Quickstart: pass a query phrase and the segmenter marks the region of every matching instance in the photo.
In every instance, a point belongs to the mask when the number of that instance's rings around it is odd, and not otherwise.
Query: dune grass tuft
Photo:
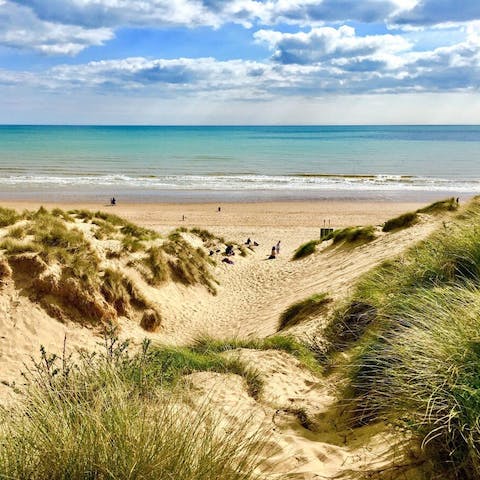
[[[320,243],[322,243],[318,240],[312,240],[303,244],[295,250],[292,260],[298,260],[306,257],[312,254],[316,251],[316,246]]]
[[[319,294],[315,294],[301,301],[294,303],[283,312],[280,317],[279,327],[278,330],[282,330],[289,327],[296,325],[314,316],[325,312],[326,307],[332,300],[324,293]]]
[[[367,243],[374,240],[376,238],[374,226],[366,226],[364,227],[347,227],[343,229],[339,229],[335,230],[329,235],[322,240],[324,241],[333,239],[333,244],[348,243],[352,244],[355,243]]]
[[[216,352],[223,352],[242,348],[258,350],[276,350],[283,351],[292,355],[298,359],[305,367],[316,373],[320,372],[321,368],[317,361],[313,352],[304,344],[289,336],[279,335],[268,337],[261,339],[243,339],[237,338],[220,340],[209,337],[203,337],[196,339],[192,346],[190,347],[193,351],[201,353]]]
[[[417,213],[433,214],[442,212],[447,211],[456,211],[459,206],[455,198],[451,197],[444,200],[438,201],[421,208],[417,210]]]
[[[15,210],[7,208],[1,207],[0,208],[0,227],[3,227],[12,225],[17,222],[20,218],[20,216]]]
[[[383,226],[382,231],[385,232],[389,232],[405,228],[408,228],[415,224],[418,220],[418,214],[415,212],[408,212],[404,214],[386,221]]]
[[[232,429],[221,428],[220,419],[207,402],[192,410],[190,401],[181,390],[165,390],[164,383],[170,379],[175,363],[171,356],[161,357],[146,345],[138,355],[128,355],[125,344],[106,342],[107,354],[92,356],[85,355],[79,363],[73,364],[70,358],[59,359],[44,352],[41,360],[28,374],[29,383],[24,400],[13,409],[0,411],[0,478],[27,478],[33,480],[62,479],[113,479],[124,478],[154,480],[161,478],[176,478],[184,480],[209,480],[213,478],[228,480],[251,480],[261,478],[255,472],[260,462],[259,454],[264,447],[260,432],[252,431],[249,421],[240,422]]]

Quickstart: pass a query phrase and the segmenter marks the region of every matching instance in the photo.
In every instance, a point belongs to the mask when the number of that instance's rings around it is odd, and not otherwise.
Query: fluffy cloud
[[[274,52],[273,60],[283,64],[311,64],[332,61],[341,62],[347,59],[356,59],[357,63],[361,61],[366,65],[365,61],[386,61],[392,54],[407,50],[412,46],[402,37],[391,35],[376,35],[360,37],[356,35],[354,28],[347,26],[343,26],[337,29],[329,27],[315,28],[307,33],[303,32],[292,34],[269,30],[261,30],[255,33],[255,37],[258,41],[266,42]]]
[[[4,1],[0,6],[0,44],[11,47],[36,50],[48,54],[56,54],[73,55],[92,45],[101,45],[113,37],[113,32],[107,28],[88,29],[78,26],[70,26],[39,20],[30,9],[12,4]]]
[[[341,27],[333,32],[325,27],[302,35],[297,38],[276,32],[265,31],[259,36],[270,43],[275,52],[281,48],[296,48],[295,53],[302,61],[285,61],[285,55],[274,54],[275,62],[262,62],[241,60],[219,61],[213,58],[148,59],[141,57],[91,62],[86,64],[57,66],[41,74],[26,74],[22,77],[0,72],[0,83],[8,84],[21,83],[39,87],[53,92],[84,91],[116,93],[130,96],[138,94],[166,98],[176,98],[183,96],[218,98],[248,101],[284,96],[302,96],[313,97],[328,94],[353,94],[376,93],[469,91],[480,89],[480,27],[471,24],[465,41],[449,46],[426,51],[415,51],[401,39],[383,35],[368,37],[357,37],[352,29]]]
[[[393,24],[421,26],[450,23],[458,23],[467,22],[480,19],[480,2],[477,0],[463,0],[460,2],[457,0],[421,0],[410,8],[400,9],[390,20]]]

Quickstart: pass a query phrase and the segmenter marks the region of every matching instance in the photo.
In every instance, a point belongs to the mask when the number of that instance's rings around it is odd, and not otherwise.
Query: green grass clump
[[[113,224],[111,223],[99,218],[92,219],[92,224],[97,226],[94,233],[94,237],[99,240],[110,238],[114,237],[117,232],[117,230]]]
[[[312,254],[316,251],[316,246],[320,243],[322,243],[318,240],[312,240],[303,244],[295,250],[294,254],[292,259],[295,260],[301,259],[306,257]]]
[[[325,307],[332,301],[324,292],[319,294],[315,294],[301,301],[294,303],[283,312],[280,317],[279,328],[277,329],[281,330],[295,325],[311,317],[325,312]]]
[[[367,243],[374,240],[376,238],[374,226],[367,226],[365,227],[347,227],[343,229],[339,229],[335,230],[330,234],[321,241],[333,239],[333,244],[346,243]]]
[[[15,210],[7,208],[1,207],[0,208],[0,227],[3,227],[12,225],[17,222],[20,218],[20,216]]]
[[[455,198],[452,197],[447,199],[435,202],[431,204],[417,210],[417,213],[421,213],[432,214],[439,213],[445,211],[456,211],[460,205],[456,202]]]
[[[143,261],[150,271],[151,275],[148,279],[149,283],[153,285],[157,285],[162,283],[166,281],[169,277],[169,267],[165,255],[163,251],[160,247],[152,247],[148,250],[147,255]]]
[[[26,228],[23,226],[17,225],[19,226],[13,226],[9,229],[6,236],[17,240],[21,240],[25,238],[26,234]]]
[[[391,219],[385,222],[382,229],[383,232],[388,232],[405,228],[407,228],[415,224],[418,220],[418,214],[415,212],[408,212],[397,217]]]
[[[152,480],[163,479],[206,480],[217,478],[224,480],[251,480],[261,478],[255,472],[260,463],[259,455],[265,445],[260,432],[251,432],[251,423],[240,421],[228,429],[221,428],[220,419],[208,402],[193,409],[189,398],[180,390],[164,390],[159,359],[145,348],[138,355],[128,356],[121,345],[107,343],[107,354],[86,357],[74,366],[68,358],[60,359],[45,354],[28,376],[30,382],[23,401],[10,410],[0,410],[0,477],[37,480],[84,479],[118,479],[122,478]],[[147,373],[157,372],[154,383]]]
[[[213,284],[214,280],[209,268],[211,264],[209,259],[201,248],[195,249],[184,240],[179,233],[174,233],[169,236],[168,241],[162,245],[162,250],[171,257],[168,261],[171,277],[175,281],[188,285],[200,284],[205,286],[211,293],[215,294],[216,290]]]
[[[241,339],[237,338],[224,340],[219,340],[208,337],[204,337],[197,339],[191,347],[193,351],[201,353],[216,352],[223,352],[242,348],[258,350],[279,350],[290,354],[297,358],[305,367],[318,374],[322,370],[316,359],[314,354],[307,346],[291,337],[282,335],[276,335],[262,339]]]
[[[157,347],[152,349],[149,355],[149,361],[154,370],[153,375],[157,375],[161,372],[161,378],[164,383],[174,384],[184,376],[199,371],[210,371],[220,373],[231,373],[239,375],[243,377],[247,384],[249,392],[254,398],[258,397],[262,389],[263,383],[258,373],[236,358],[227,358],[212,350],[202,352],[185,347]]]
[[[38,251],[38,247],[32,242],[28,242],[22,241],[12,238],[7,238],[0,240],[0,249],[5,250],[7,254],[17,254],[29,252],[34,252]]]

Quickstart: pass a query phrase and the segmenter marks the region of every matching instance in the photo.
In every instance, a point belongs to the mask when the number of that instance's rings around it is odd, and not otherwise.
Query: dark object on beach
[[[255,245],[253,246],[259,246],[259,242],[258,244],[255,240],[253,244]]]
[[[116,205],[116,201],[115,197],[112,197],[110,200],[110,205],[112,206]]]
[[[273,246],[271,252],[270,257],[269,255],[268,259],[275,259],[276,257],[276,246]]]
[[[276,254],[278,255],[280,252],[280,247],[281,241],[279,240],[276,245]]]
[[[218,249],[217,248],[216,253],[220,253],[220,251],[222,250]]]
[[[182,215],[182,221],[185,221],[185,215]]]
[[[227,258],[225,258],[221,261],[228,264],[233,265],[234,263],[231,259]]]
[[[251,243],[252,243],[250,238],[249,237],[245,243],[248,247]]]
[[[229,256],[235,255],[235,254],[233,250],[233,245],[227,245],[225,252],[226,255]]]
[[[220,212],[221,212],[221,208],[219,205],[217,211]]]
[[[209,255],[209,256],[213,256],[215,252],[212,250],[210,250]]]

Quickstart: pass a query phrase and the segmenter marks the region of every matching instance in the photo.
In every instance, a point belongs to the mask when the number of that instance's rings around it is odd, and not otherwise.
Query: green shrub
[[[295,325],[311,317],[325,312],[326,305],[332,301],[324,292],[320,294],[315,294],[303,300],[293,304],[284,311],[281,315],[278,329],[281,330]]]

